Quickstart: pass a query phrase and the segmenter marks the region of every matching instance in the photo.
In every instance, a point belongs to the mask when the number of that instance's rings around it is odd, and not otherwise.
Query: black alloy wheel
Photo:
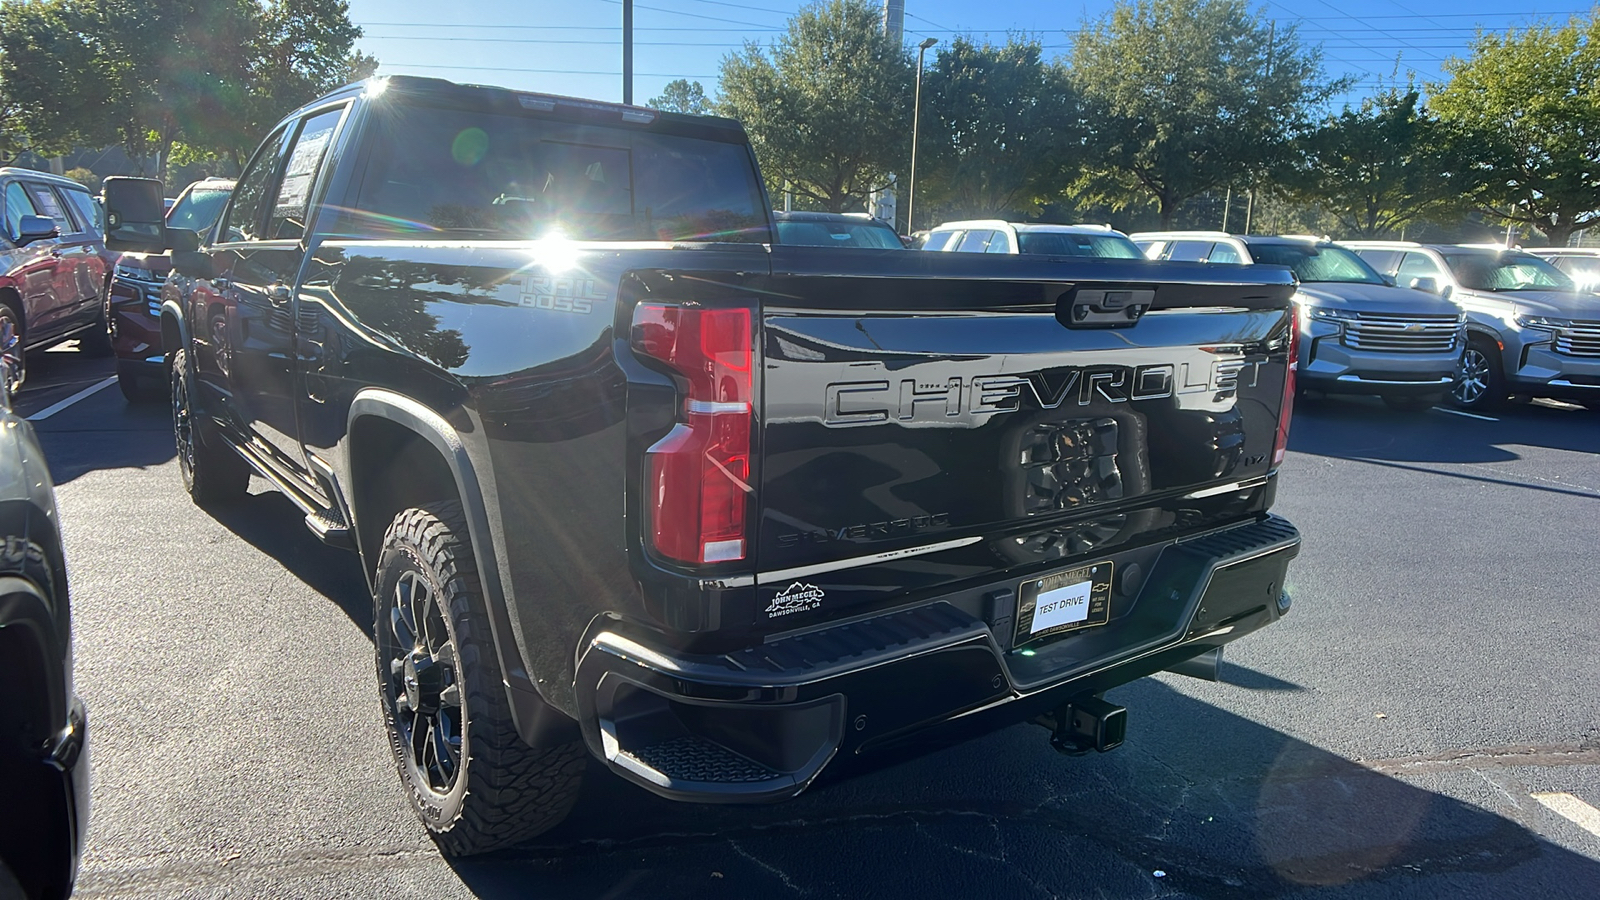
[[[1459,369],[1451,390],[1452,397],[1457,405],[1470,409],[1481,409],[1497,404],[1505,399],[1504,381],[1497,355],[1483,343],[1475,340],[1469,343],[1462,355]]]
[[[385,698],[396,712],[395,725],[407,750],[405,762],[412,768],[412,779],[437,794],[449,795],[460,774],[464,742],[462,699],[455,645],[439,605],[438,591],[421,570],[413,569],[400,572],[389,597],[388,633],[384,638],[384,654],[388,659]]]
[[[192,376],[188,369],[187,352],[180,349],[170,355],[169,360],[172,411],[177,460],[185,488],[196,504],[205,507],[235,502],[247,494],[250,472],[249,465],[218,436],[211,433],[193,404]]]
[[[518,843],[554,827],[571,812],[587,761],[581,740],[535,748],[521,740],[512,718],[461,504],[446,502],[399,512],[384,537],[374,580],[375,659],[385,723],[397,769],[416,813],[445,854],[459,856],[481,853]]]

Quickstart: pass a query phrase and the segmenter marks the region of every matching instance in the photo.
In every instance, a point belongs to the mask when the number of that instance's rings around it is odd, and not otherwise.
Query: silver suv
[[[1323,238],[1304,236],[1230,235],[1223,232],[1142,232],[1130,236],[1150,259],[1223,264],[1261,264],[1290,268],[1302,284],[1295,295],[1302,345],[1296,385],[1326,392],[1376,394],[1393,407],[1404,409],[1427,408],[1440,400],[1453,384],[1465,340],[1464,317],[1455,306],[1433,294],[1396,286],[1355,254]]]
[[[1490,245],[1428,245],[1406,242],[1348,242],[1349,246],[1380,271],[1391,273],[1402,282],[1436,291],[1460,307],[1466,313],[1469,343],[1463,355],[1461,376],[1454,389],[1455,400],[1464,407],[1487,407],[1503,400],[1511,393],[1564,399],[1600,408],[1600,296],[1579,289],[1572,279],[1547,261],[1525,251]]]

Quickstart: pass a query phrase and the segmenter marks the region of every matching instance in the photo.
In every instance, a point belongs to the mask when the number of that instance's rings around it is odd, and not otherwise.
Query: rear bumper
[[[958,740],[1042,715],[1073,699],[1149,675],[1272,623],[1290,608],[1283,578],[1301,540],[1288,521],[1271,517],[1166,546],[1134,596],[1113,601],[1111,622],[1017,652],[1010,650],[1017,581],[924,602],[912,607],[773,639],[760,646],[723,655],[689,655],[663,650],[621,623],[605,621],[590,631],[577,665],[576,684],[582,734],[591,751],[621,776],[667,798],[705,802],[766,802],[797,795],[825,772],[842,773],[913,741],[922,747]]]

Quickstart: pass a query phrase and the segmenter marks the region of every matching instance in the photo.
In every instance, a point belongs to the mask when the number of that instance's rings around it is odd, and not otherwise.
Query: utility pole
[[[1231,184],[1227,189],[1222,218],[1221,231],[1227,232],[1227,224],[1230,205],[1231,207]]]
[[[920,113],[920,90],[925,52],[937,43],[937,39],[930,37],[921,42],[918,49],[913,116],[913,128],[907,210],[906,234],[914,234],[914,225],[912,219],[914,208],[916,163]]]
[[[633,104],[633,0],[622,0],[622,102],[629,105]]]

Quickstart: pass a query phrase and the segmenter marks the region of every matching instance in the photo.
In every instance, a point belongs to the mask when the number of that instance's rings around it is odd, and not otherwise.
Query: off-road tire
[[[444,854],[463,857],[506,847],[536,836],[562,822],[575,804],[587,758],[581,740],[537,750],[522,741],[514,726],[491,633],[485,602],[460,503],[448,502],[403,511],[393,520],[384,538],[374,581],[374,645],[383,715],[397,769],[412,806]],[[427,641],[413,614],[409,638],[404,623],[394,624],[404,599],[398,589],[405,578],[414,597],[419,584],[431,591],[431,606],[444,626],[456,665],[447,674],[433,676],[443,695],[455,686],[458,760],[447,783],[434,785],[438,771],[423,771],[427,761],[418,762],[413,735],[420,721],[405,693],[416,684],[397,656],[417,651]],[[437,697],[432,703],[420,699],[418,708],[451,706]]]
[[[251,469],[248,463],[231,448],[193,404],[193,379],[188,367],[186,350],[178,349],[169,356],[171,399],[177,457],[185,488],[197,505],[208,509],[236,502],[247,495]]]

